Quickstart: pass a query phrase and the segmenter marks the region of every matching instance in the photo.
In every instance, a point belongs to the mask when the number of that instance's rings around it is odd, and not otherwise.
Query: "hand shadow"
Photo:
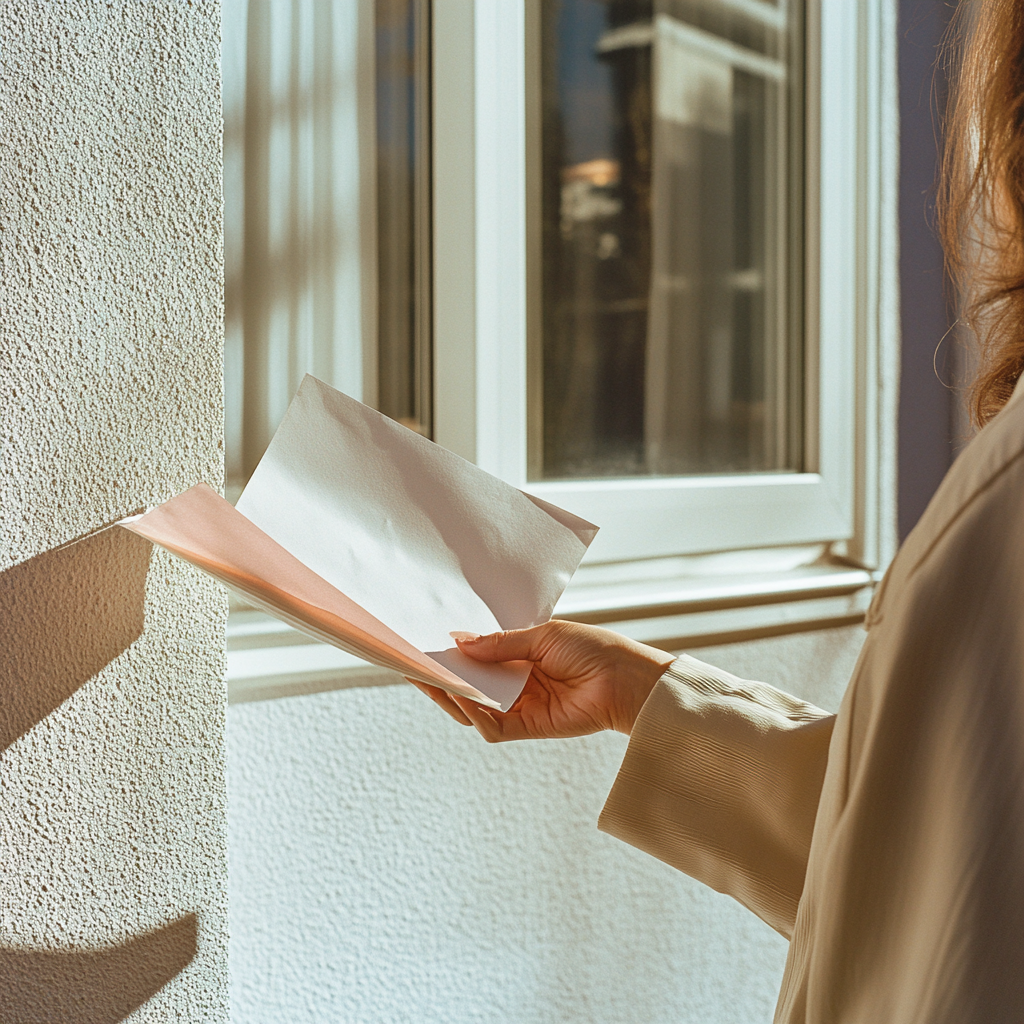
[[[114,1024],[122,1021],[183,970],[196,955],[197,921],[195,914],[189,914],[167,925],[136,937],[119,947],[93,951],[41,951],[0,949],[0,1021],[10,1024]]]
[[[128,648],[143,633],[145,585],[152,547],[149,542],[117,526],[66,546],[39,555],[0,574],[0,753],[70,697],[75,691]]]

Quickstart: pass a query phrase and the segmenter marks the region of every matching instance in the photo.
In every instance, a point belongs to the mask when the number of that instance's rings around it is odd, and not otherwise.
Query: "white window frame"
[[[819,96],[809,95],[809,141],[821,140],[808,162],[809,193],[818,199],[808,204],[806,472],[530,483],[527,478],[528,269],[527,262],[527,32],[531,0],[446,0],[435,5],[434,58],[435,295],[436,441],[510,482],[602,526],[586,561],[595,563],[781,545],[832,543],[863,564],[878,569],[888,556],[875,492],[884,476],[879,396],[867,380],[885,383],[890,412],[894,382],[880,380],[881,362],[892,362],[895,352],[895,9],[890,1],[828,0],[808,11],[809,60],[809,94],[820,75]]]
[[[897,213],[898,120],[896,0],[809,0],[807,18],[807,203],[805,472],[537,483],[527,479],[529,291],[538,268],[528,266],[528,111],[530,40],[537,24],[537,0],[436,0],[433,5],[434,355],[434,440],[513,484],[582,515],[602,529],[555,615],[609,625],[631,636],[672,649],[859,621],[872,587],[895,552],[895,422],[899,357]],[[304,638],[259,613],[240,612],[229,623],[229,699],[239,701],[394,682],[398,677]]]

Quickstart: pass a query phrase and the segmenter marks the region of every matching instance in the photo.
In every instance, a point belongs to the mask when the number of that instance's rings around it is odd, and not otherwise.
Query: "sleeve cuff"
[[[834,716],[765,684],[745,681],[688,656],[681,656],[666,670],[647,700],[635,724],[624,760],[599,820],[600,829],[635,846],[715,888],[738,899],[786,937],[790,936],[800,897]]]

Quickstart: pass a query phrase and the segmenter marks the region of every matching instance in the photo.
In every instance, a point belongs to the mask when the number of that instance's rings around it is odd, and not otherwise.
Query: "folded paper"
[[[505,711],[519,695],[531,670],[528,663],[485,664],[464,656],[450,640],[452,629],[483,633],[544,623],[597,532],[597,527],[517,489],[311,376],[306,376],[269,447],[234,508],[203,483],[123,525],[202,568],[244,596],[246,600],[304,632],[379,665]]]

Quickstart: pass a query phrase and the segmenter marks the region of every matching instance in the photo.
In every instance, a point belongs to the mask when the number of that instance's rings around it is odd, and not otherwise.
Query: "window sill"
[[[870,571],[831,560],[814,548],[799,548],[582,567],[554,611],[556,617],[606,626],[640,641],[671,651],[801,631],[855,624],[863,620],[875,580]],[[240,703],[349,688],[388,685],[403,682],[398,674],[373,666],[340,650],[311,639],[262,612],[241,608],[231,612],[227,629],[227,676],[229,704]]]

